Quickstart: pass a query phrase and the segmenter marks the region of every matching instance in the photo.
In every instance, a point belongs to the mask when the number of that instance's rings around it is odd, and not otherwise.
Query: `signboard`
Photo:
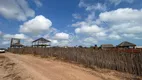
[[[11,46],[15,44],[20,44],[20,39],[14,38],[12,38],[11,41]]]

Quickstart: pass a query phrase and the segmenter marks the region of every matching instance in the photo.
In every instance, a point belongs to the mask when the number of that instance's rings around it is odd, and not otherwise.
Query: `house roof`
[[[40,41],[45,42],[49,42],[51,41],[44,39],[46,38],[40,38],[35,40],[32,42]]]
[[[125,41],[123,42],[118,45],[119,47],[128,46],[136,46],[136,44],[130,43],[132,42]]]
[[[111,44],[102,44],[101,47],[115,47]]]

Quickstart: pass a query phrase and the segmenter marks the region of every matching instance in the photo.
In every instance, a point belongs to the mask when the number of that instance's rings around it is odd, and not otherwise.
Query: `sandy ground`
[[[5,71],[4,70],[0,68],[0,80],[2,80],[3,76],[5,75]]]
[[[129,75],[131,74],[126,74],[114,71],[106,70],[102,70],[92,71],[91,69],[87,69],[73,64],[67,63],[60,61],[49,59],[42,59],[38,57],[36,57],[29,55],[21,55],[9,53],[4,53],[6,54],[0,54],[0,80],[141,80],[139,77],[139,79],[135,76]]]

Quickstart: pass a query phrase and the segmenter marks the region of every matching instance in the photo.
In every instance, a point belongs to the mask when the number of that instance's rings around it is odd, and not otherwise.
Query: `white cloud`
[[[92,37],[87,37],[89,38],[86,38],[83,40],[85,43],[96,44],[98,43],[98,41]]]
[[[0,38],[1,38],[3,34],[1,30],[0,33]]]
[[[120,4],[122,0],[109,0],[110,3],[111,1],[111,3],[116,5]]]
[[[97,3],[98,4],[87,6],[86,9],[87,11],[98,10],[105,11],[107,8],[105,4]]]
[[[85,21],[81,21],[83,22],[77,22],[71,25],[74,27],[77,27],[85,25],[87,25]]]
[[[81,36],[85,39],[81,39],[80,42],[86,42],[86,45],[91,45],[94,38],[94,44],[95,42],[95,41],[104,40],[116,40],[132,38],[133,39],[142,39],[142,36],[139,34],[142,34],[142,23],[141,25],[142,17],[142,8],[141,10],[129,8],[118,8],[120,9],[110,11],[102,12],[99,14],[99,18],[97,20],[97,16],[95,16],[96,10],[104,11],[108,8],[104,5],[106,7],[101,8],[103,4],[98,4],[100,3],[95,4],[89,3],[91,4],[85,3],[85,0],[80,0],[79,7],[81,7],[85,8],[86,11],[90,11],[87,17],[84,21],[79,21],[75,23],[74,23],[71,25],[75,28],[75,32],[77,36]],[[126,0],[123,2],[128,1]],[[87,42],[88,40],[88,44]],[[94,7],[95,6],[97,7]]]
[[[56,33],[54,37],[56,39],[69,39],[69,34],[61,32],[62,33]]]
[[[2,40],[2,45],[6,45],[10,43],[11,38],[14,38],[21,39],[21,44],[25,45],[28,46],[26,45],[30,46],[31,46],[31,44],[33,40],[33,38],[23,34],[4,34]]]
[[[121,35],[125,38],[131,39],[129,38],[133,39],[131,38],[136,39],[142,39],[142,35],[140,34],[130,34],[132,33],[128,34],[126,33]]]
[[[113,33],[108,36],[110,39],[118,40],[122,38],[117,34],[113,34]]]
[[[27,38],[27,36],[23,34],[16,34],[15,33],[14,38],[25,39]]]
[[[79,5],[77,5],[81,8],[85,8],[86,11],[89,12],[88,16],[83,21],[79,21],[75,23],[72,24],[73,27],[75,27],[75,31],[76,35],[77,36],[81,38],[81,39],[77,41],[80,43],[86,45],[90,45],[94,44],[98,42],[98,40],[103,39],[107,36],[106,32],[104,28],[97,25],[96,24],[95,19],[97,18],[96,15],[96,11],[103,11],[107,10],[107,8],[105,2],[104,4],[100,3],[90,3],[86,0],[87,1],[83,0],[80,0]],[[76,41],[78,40],[74,39],[72,41],[76,40]],[[81,36],[83,37],[80,37]]]
[[[107,12],[104,12],[99,15],[101,21],[111,22],[115,23],[118,22],[116,23],[121,22],[128,22],[131,21],[129,22],[138,21],[139,23],[139,20],[142,20],[142,16],[141,13],[142,15],[142,10],[140,10],[129,8],[121,8],[119,9]]]
[[[79,5],[79,7],[81,7],[85,8],[86,11],[90,11],[90,12],[87,17],[84,21],[77,22],[71,25],[78,28],[75,28],[75,33],[77,33],[77,35],[80,34],[85,34],[83,35],[87,36],[85,35],[90,36],[96,37],[97,40],[99,37],[103,37],[107,35],[106,34],[104,28],[97,25],[95,23],[96,15],[95,17],[96,10],[103,11],[105,11],[107,8],[105,4],[98,3],[92,4],[93,3],[88,3],[88,2],[84,0],[80,0]]]
[[[48,19],[41,15],[40,15],[38,16],[37,16],[33,19],[30,20],[26,22],[22,25],[20,25],[20,30],[18,30],[22,33],[29,33],[36,34],[40,33],[44,31],[48,31],[52,25],[52,22]]]
[[[27,38],[23,40],[22,44],[26,46],[31,46],[32,45],[32,41],[34,41],[34,39],[30,37],[27,37]]]
[[[96,38],[98,40],[106,40],[108,37],[108,35],[105,31],[104,29],[104,31],[94,34],[91,35]]]
[[[41,1],[39,0],[34,0],[34,1],[37,6],[37,7],[41,7],[42,5]]]
[[[51,42],[51,46],[68,46],[69,44],[69,40],[61,40],[49,39]]]
[[[27,0],[0,0],[0,15],[4,16],[6,18],[11,19],[15,19],[20,21],[24,21],[27,20],[28,17],[34,17],[35,13],[29,6]]]
[[[79,5],[79,7],[84,7],[86,11],[92,11],[96,10],[105,11],[107,8],[105,4],[98,3],[94,4],[90,4],[84,1],[85,0],[80,0]]]
[[[10,40],[12,38],[25,39],[27,39],[27,36],[23,34],[13,34],[15,35],[11,34],[4,34],[3,37],[4,40]]]
[[[54,46],[58,45],[59,44],[58,40],[49,40],[51,41],[51,45]]]
[[[98,33],[104,30],[102,29],[104,28],[99,27],[96,25],[89,25],[91,26],[87,25],[80,25],[81,27],[75,29],[75,32],[78,33],[88,33],[86,34],[94,33]]]
[[[2,41],[2,45],[6,45],[10,44],[10,41]]]
[[[129,8],[121,8],[119,9],[107,12],[101,13],[99,16],[99,21],[106,22],[109,26],[107,31],[111,34],[111,33],[116,32],[114,33],[119,34],[115,36],[119,39],[121,37],[117,36],[119,35],[122,37],[128,38],[129,37],[136,39],[136,37],[140,37],[138,38],[142,37],[138,35],[141,34],[142,34],[142,23],[141,25],[142,17],[142,10],[140,10]],[[109,36],[112,38],[115,38],[114,35]],[[124,34],[126,35],[123,35]],[[135,35],[135,38],[134,37]]]
[[[95,44],[99,41],[97,40],[105,40],[107,36],[105,28],[98,26],[93,23],[92,24],[93,20],[90,19],[89,23],[88,21],[86,21],[78,22],[72,25],[73,26],[77,27],[75,29],[75,34],[76,32],[79,37],[81,33],[85,39],[81,39],[80,41],[82,45],[82,43],[85,45],[89,45],[87,46],[94,44]]]
[[[131,38],[136,36],[133,34],[124,34],[122,36],[126,37],[127,38]]]
[[[69,42],[68,40],[61,40],[58,45],[61,46],[68,46]]]
[[[97,35],[95,36],[100,37],[106,37],[108,35],[103,31],[95,34]]]
[[[79,7],[83,7],[88,6],[83,2],[85,1],[81,0],[80,1],[78,5]]]
[[[23,34],[4,34],[0,40],[0,44],[3,45],[8,46],[8,45],[10,42],[11,38],[16,38],[21,39],[21,44],[22,44],[26,46],[31,46],[32,44],[32,42],[34,39],[35,38],[43,37],[51,41],[51,46],[68,46],[70,41],[72,41],[68,38],[70,38],[70,35],[66,33],[60,32],[62,33],[55,33],[53,37],[53,34],[49,34],[37,36],[31,36],[31,37],[27,35]]]
[[[92,22],[95,18],[95,12],[93,12],[89,14],[86,20],[88,22]]]
[[[77,14],[72,14],[72,16],[76,19],[81,19],[81,15]]]
[[[113,4],[118,5],[122,2],[133,3],[134,0],[109,0],[109,2],[111,2]]]
[[[111,31],[116,31],[114,32],[122,33],[133,34],[142,33],[142,25],[141,24],[129,23],[119,23],[121,24],[112,25],[110,28]]]

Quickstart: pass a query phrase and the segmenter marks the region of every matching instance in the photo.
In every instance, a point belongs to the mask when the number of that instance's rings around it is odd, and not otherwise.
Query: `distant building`
[[[111,44],[103,44],[99,47],[104,50],[105,50],[114,48],[115,47]]]
[[[136,44],[126,41],[125,41],[121,43],[116,47],[121,48],[135,48],[136,46]]]
[[[50,46],[50,42],[52,42],[43,38],[41,38],[34,40],[32,43],[32,47],[45,47]]]
[[[10,48],[20,48],[25,46],[20,43],[20,39],[14,38],[11,39]]]

